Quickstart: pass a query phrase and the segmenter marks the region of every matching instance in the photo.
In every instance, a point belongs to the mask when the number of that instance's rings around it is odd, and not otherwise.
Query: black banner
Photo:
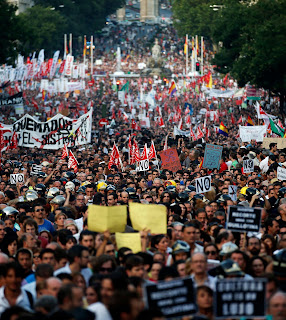
[[[261,208],[243,207],[237,206],[230,206],[228,209],[227,229],[232,231],[247,232],[259,232],[260,228],[261,216]]]
[[[262,318],[265,316],[266,308],[265,297],[266,279],[261,279],[245,280],[238,278],[234,279],[221,279],[216,282],[216,290],[214,302],[216,318],[217,319],[239,318],[244,317],[248,319],[260,317]]]
[[[11,96],[8,98],[0,98],[0,106],[7,106],[23,104],[23,101],[22,92],[20,92],[16,94],[12,96]]]
[[[161,281],[155,284],[147,284],[144,289],[144,296],[147,309],[159,309],[163,313],[166,318],[174,318],[192,314],[196,313],[196,300],[192,279],[188,278],[184,278],[166,282],[165,281]]]

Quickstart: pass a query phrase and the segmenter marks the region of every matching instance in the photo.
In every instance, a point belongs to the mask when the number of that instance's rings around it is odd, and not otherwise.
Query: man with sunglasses
[[[44,208],[42,205],[36,204],[33,207],[33,217],[36,222],[37,222],[38,226],[38,232],[40,232],[43,230],[48,230],[52,235],[55,231],[55,230],[52,224],[49,220],[44,219]]]

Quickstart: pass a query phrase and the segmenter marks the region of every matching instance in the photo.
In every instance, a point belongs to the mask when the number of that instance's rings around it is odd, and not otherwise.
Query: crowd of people
[[[0,319],[95,319],[99,320],[118,319],[166,319],[161,311],[144,308],[144,285],[186,277],[193,279],[198,311],[193,319],[215,319],[214,295],[217,281],[222,278],[240,278],[244,280],[266,278],[267,313],[275,320],[286,320],[286,200],[286,183],[277,179],[277,167],[286,167],[286,150],[277,149],[277,143],[272,143],[267,149],[254,140],[243,144],[238,137],[238,127],[231,119],[231,114],[237,122],[241,115],[246,119],[249,115],[258,124],[253,106],[243,109],[232,99],[206,100],[201,90],[202,84],[199,80],[191,81],[172,97],[168,93],[168,85],[149,79],[130,79],[124,102],[120,101],[112,79],[105,77],[87,84],[87,89],[79,93],[51,95],[45,102],[36,84],[27,81],[25,93],[25,111],[43,121],[57,112],[56,105],[63,104],[70,117],[77,117],[91,101],[94,108],[91,144],[72,148],[78,163],[77,172],[68,167],[67,159],[61,159],[63,151],[20,147],[2,152],[1,162],[0,201],[1,216],[0,227]],[[162,205],[166,208],[167,231],[163,234],[153,234],[146,230],[140,231],[142,251],[134,252],[128,247],[118,247],[114,235],[107,230],[102,233],[94,232],[88,229],[89,206],[128,206],[131,202]],[[228,230],[227,222],[229,206],[261,207],[261,227],[259,233],[232,232]],[[139,172],[130,161],[128,144],[130,136],[137,141],[140,148],[154,140],[158,160],[150,161],[149,170]],[[209,130],[209,134],[198,140],[185,136],[172,136],[173,127],[184,117],[186,103],[193,105],[192,127],[204,124]],[[208,170],[202,166],[206,142],[223,146],[219,169]],[[182,169],[173,172],[162,167],[160,152],[165,147],[176,147]],[[179,50],[169,51],[172,40],[166,39],[166,59],[183,70],[185,61]],[[195,179],[208,175],[212,177],[212,191],[202,194],[196,192]],[[108,166],[114,141],[119,147],[122,165]],[[279,115],[277,103],[266,96],[261,102],[267,112]],[[154,90],[156,108],[139,99],[141,86],[145,93]],[[2,123],[12,123],[17,115],[8,108],[2,110]],[[252,159],[255,164],[253,173],[243,173],[244,159]],[[229,128],[228,137],[218,133],[215,128],[221,120]],[[12,185],[9,174],[24,173],[25,181]],[[104,65],[99,68],[108,73],[114,60],[106,55]],[[218,123],[200,110],[216,110],[219,117]],[[113,122],[108,128],[98,126],[102,116]],[[136,64],[142,60],[141,52],[133,52],[130,58]],[[140,232],[133,228],[131,220],[127,219],[125,233]],[[229,195],[229,185],[237,186],[236,200]],[[142,113],[150,119],[150,127],[140,122]],[[31,167],[35,164],[41,166],[41,171],[33,176]],[[132,127],[131,117],[139,124],[135,131]],[[38,111],[32,106],[31,99],[38,101]],[[163,118],[165,126],[158,126],[158,116]],[[13,84],[3,89],[4,93],[14,89]],[[217,80],[217,87],[226,87],[221,80]],[[183,122],[184,131],[189,130],[187,123]],[[117,38],[120,32],[111,36]]]

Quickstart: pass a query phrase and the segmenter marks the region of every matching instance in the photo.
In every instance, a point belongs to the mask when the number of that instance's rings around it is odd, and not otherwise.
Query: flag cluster
[[[64,145],[62,154],[61,159],[62,160],[66,159],[68,156],[68,169],[73,169],[73,170],[76,174],[78,171],[78,163],[74,155],[71,150],[68,150],[67,145]]]

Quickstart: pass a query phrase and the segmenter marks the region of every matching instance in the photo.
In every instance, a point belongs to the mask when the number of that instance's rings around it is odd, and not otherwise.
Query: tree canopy
[[[254,85],[268,89],[284,98],[286,91],[286,60],[285,56],[286,48],[286,0],[229,0],[219,1],[197,0],[175,0],[173,8],[174,12],[174,18],[179,20],[176,25],[178,32],[182,35],[187,33],[191,35],[197,34],[208,38],[215,44],[221,42],[222,44],[215,56],[213,63],[218,71],[224,74],[229,73],[236,78],[242,87],[249,82]],[[212,11],[216,3],[216,11]]]
[[[12,61],[17,55],[17,28],[16,17],[15,13],[17,8],[8,4],[6,0],[0,0],[0,43],[1,43],[0,50],[0,63],[6,63],[9,57]]]

